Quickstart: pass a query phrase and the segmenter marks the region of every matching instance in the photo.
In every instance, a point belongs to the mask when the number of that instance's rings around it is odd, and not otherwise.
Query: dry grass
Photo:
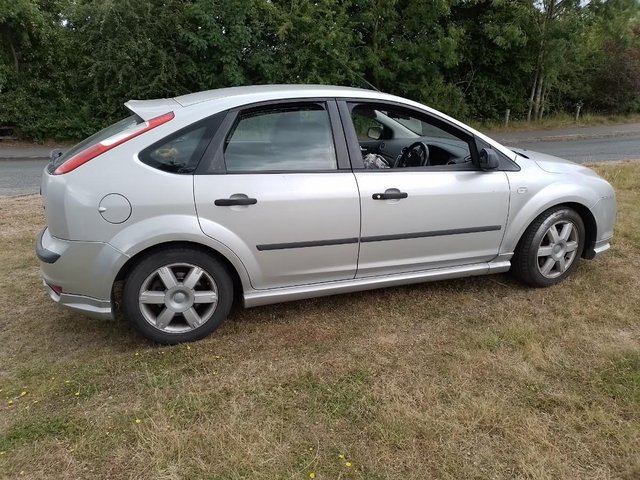
[[[410,286],[238,311],[214,336],[189,346],[162,348],[142,342],[124,323],[94,321],[56,308],[41,289],[32,242],[43,221],[37,196],[0,200],[0,476],[7,478],[115,478],[172,479],[308,478],[313,471],[317,479],[534,478],[636,479],[640,472],[640,163],[617,163],[596,168],[616,185],[621,206],[614,249],[602,259],[581,263],[577,275],[561,286],[538,291],[526,288],[505,275]]]

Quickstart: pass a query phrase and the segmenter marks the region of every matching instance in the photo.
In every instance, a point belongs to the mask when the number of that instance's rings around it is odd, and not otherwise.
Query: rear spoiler
[[[146,121],[164,114],[170,112],[183,108],[180,104],[173,99],[158,99],[154,100],[130,100],[124,104],[126,108]]]

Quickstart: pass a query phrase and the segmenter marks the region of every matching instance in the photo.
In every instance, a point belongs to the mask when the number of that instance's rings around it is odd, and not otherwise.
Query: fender
[[[132,258],[141,252],[149,248],[171,242],[188,242],[202,245],[218,252],[231,264],[238,274],[244,291],[252,289],[247,268],[235,251],[228,247],[224,239],[233,240],[230,235],[222,236],[216,239],[204,235],[195,216],[189,215],[172,214],[143,220],[130,225],[118,232],[108,243],[128,257]],[[221,231],[224,227],[218,226]],[[111,282],[115,281],[115,275]],[[234,245],[238,245],[237,241]]]
[[[509,216],[502,244],[500,248],[500,254],[513,253],[520,239],[530,224],[544,211],[557,205],[568,203],[576,203],[584,206],[590,210],[602,199],[595,181],[593,185],[586,176],[582,185],[576,185],[574,180],[569,175],[561,174],[547,174],[558,179],[552,184],[544,185],[548,180],[547,175],[543,175],[543,181],[538,182],[542,185],[522,185],[527,183],[518,178],[523,172],[508,173],[511,186],[510,205]],[[540,171],[535,172],[539,175]]]

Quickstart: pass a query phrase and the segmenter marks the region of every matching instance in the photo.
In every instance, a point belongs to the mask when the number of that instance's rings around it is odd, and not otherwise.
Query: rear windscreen
[[[67,160],[71,158],[78,153],[98,143],[139,124],[145,121],[137,115],[132,115],[103,129],[87,138],[71,148],[49,165],[49,171],[53,171]]]

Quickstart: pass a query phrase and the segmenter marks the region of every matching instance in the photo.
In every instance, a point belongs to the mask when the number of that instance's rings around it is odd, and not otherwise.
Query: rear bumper
[[[60,254],[52,251],[45,248],[43,244],[43,237],[47,231],[45,227],[40,233],[37,238],[36,243],[36,255],[40,261],[48,264],[52,264],[56,262],[60,258]]]
[[[113,318],[112,289],[116,276],[129,257],[107,243],[63,240],[52,236],[46,228],[37,237],[35,249],[39,260],[43,279],[48,293],[52,300],[69,309],[97,318]]]
[[[85,296],[61,293],[61,294],[56,293],[44,280],[43,282],[48,294],[53,301],[70,310],[92,317],[102,319],[114,319],[111,301],[101,300]]]

